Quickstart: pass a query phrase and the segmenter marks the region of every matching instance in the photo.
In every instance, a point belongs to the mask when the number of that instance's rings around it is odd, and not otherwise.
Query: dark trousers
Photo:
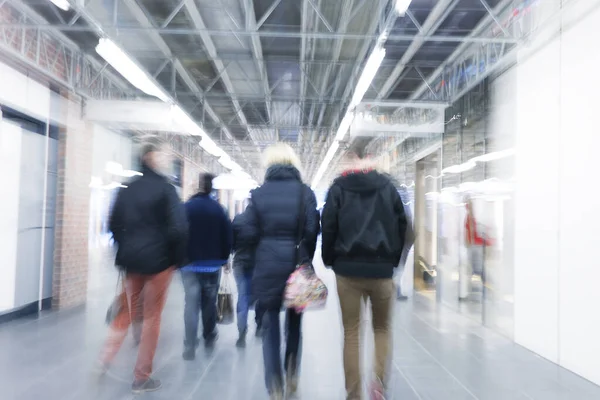
[[[265,382],[269,393],[276,391],[282,391],[284,383],[281,361],[281,344],[280,309],[262,311],[263,347],[263,352],[265,375]],[[285,325],[286,347],[284,362],[284,369],[287,373],[297,375],[300,362],[301,344],[301,328],[302,314],[297,313],[289,308],[286,312]]]
[[[200,311],[202,312],[203,334],[203,339],[208,340],[213,339],[216,335],[217,311],[217,298],[219,286],[220,275],[220,271],[208,273],[200,273],[188,271],[182,271],[182,277],[185,293],[184,321],[185,327],[185,341],[184,343],[186,347],[195,347],[198,343],[198,333],[199,317]]]
[[[237,308],[237,324],[239,335],[245,335],[247,331],[249,310],[252,302],[251,289],[252,271],[247,271],[242,268],[234,268],[234,276],[236,283],[238,293]],[[260,326],[259,319],[259,313],[257,310],[256,315],[256,319],[257,327]]]

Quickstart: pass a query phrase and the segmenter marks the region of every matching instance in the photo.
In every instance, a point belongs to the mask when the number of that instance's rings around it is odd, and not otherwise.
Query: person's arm
[[[223,228],[221,232],[222,232],[222,236],[221,240],[223,252],[222,259],[228,259],[231,253],[233,244],[233,231],[232,224],[228,215],[224,208],[223,210],[222,219]]]
[[[251,196],[250,201],[245,211],[245,217],[243,226],[240,230],[240,240],[246,241],[250,245],[256,245],[259,241],[260,237],[260,233],[258,212]]]
[[[182,265],[186,257],[187,242],[189,231],[187,214],[184,206],[181,202],[173,186],[169,184],[166,188],[166,195],[167,235],[168,245],[171,255],[171,262],[176,266]]]
[[[316,248],[317,241],[320,230],[319,214],[317,208],[317,203],[315,193],[307,186],[305,186],[303,195],[304,197],[304,205],[305,221],[302,242],[302,247],[305,252],[302,258],[305,258],[304,262],[312,262]]]
[[[118,244],[122,238],[122,234],[124,230],[123,209],[123,190],[119,190],[119,192],[117,193],[109,219],[109,229],[112,233],[114,241]]]
[[[335,244],[337,240],[338,230],[339,193],[339,188],[335,185],[333,185],[328,192],[321,219],[322,229],[322,258],[325,265],[329,266],[333,265],[335,258]]]
[[[404,205],[401,197],[397,190],[390,184],[391,193],[392,191],[393,201],[394,207],[393,208],[395,216],[398,226],[398,234],[400,238],[402,247],[398,261],[400,265],[404,254],[406,250],[407,241],[406,240],[408,224],[407,218],[404,209]]]

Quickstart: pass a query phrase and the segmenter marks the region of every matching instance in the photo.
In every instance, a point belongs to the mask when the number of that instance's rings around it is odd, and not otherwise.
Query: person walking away
[[[247,226],[249,230],[249,236],[256,245],[255,265],[252,281],[252,292],[257,301],[257,308],[262,321],[263,354],[265,373],[265,383],[271,399],[282,399],[284,394],[284,382],[281,359],[280,311],[282,307],[284,290],[288,278],[298,265],[312,262],[314,256],[319,228],[319,219],[316,198],[311,189],[302,182],[299,159],[290,146],[280,143],[267,148],[264,154],[265,165],[267,169],[263,185],[252,191],[250,203],[247,209]],[[300,359],[302,314],[288,308],[285,321],[286,343],[284,363],[288,395],[293,395],[297,390]]]
[[[217,321],[217,297],[219,288],[221,268],[227,264],[232,246],[232,228],[230,219],[225,210],[211,195],[214,175],[202,172],[199,179],[199,192],[190,199],[185,205],[189,228],[189,236],[187,253],[188,263],[181,271],[185,294],[184,322],[185,328],[185,333],[183,359],[189,361],[195,359],[196,349],[199,344],[198,334],[199,316],[201,310],[202,317],[204,346],[210,348],[214,346],[218,336],[216,325]]]
[[[161,385],[160,381],[151,377],[154,357],[159,337],[161,317],[174,268],[178,267],[184,260],[187,234],[187,224],[183,207],[174,189],[161,173],[167,161],[165,153],[156,145],[145,145],[142,151],[142,176],[133,180],[128,186],[120,191],[114,205],[110,219],[110,229],[118,246],[116,264],[125,274],[125,287],[127,299],[111,324],[110,332],[100,359],[102,372],[107,370],[121,347],[131,323],[131,314],[137,315],[139,309],[143,316],[138,355],[134,373],[135,377],[132,387],[134,394],[157,390]]]
[[[393,273],[400,261],[404,246],[404,240],[407,224],[401,197],[389,178],[375,170],[374,163],[369,160],[360,144],[350,152],[354,168],[345,171],[333,183],[329,189],[322,217],[322,257],[326,266],[331,266],[335,271],[344,332],[344,361],[345,383],[348,400],[361,399],[362,385],[360,362],[360,330],[362,299],[370,299],[372,311],[372,323],[375,341],[375,379],[370,388],[371,399],[385,399],[385,386],[388,375],[391,349],[391,324],[394,293]]]
[[[248,323],[248,315],[251,302],[251,283],[255,262],[255,253],[256,249],[248,236],[247,221],[247,210],[242,213],[237,215],[233,221],[233,249],[234,253],[233,266],[233,271],[238,291],[237,310],[237,322],[239,337],[236,345],[241,348],[245,347]],[[261,328],[260,320],[257,312],[256,321],[256,332],[260,335]]]

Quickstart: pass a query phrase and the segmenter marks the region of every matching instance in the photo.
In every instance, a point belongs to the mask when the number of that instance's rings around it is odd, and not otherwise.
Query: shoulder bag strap
[[[296,264],[299,264],[300,260],[300,247],[302,243],[303,239],[304,228],[305,222],[305,212],[304,199],[305,191],[304,184],[300,183],[300,195],[298,213],[298,226],[297,230],[296,243],[295,256]]]

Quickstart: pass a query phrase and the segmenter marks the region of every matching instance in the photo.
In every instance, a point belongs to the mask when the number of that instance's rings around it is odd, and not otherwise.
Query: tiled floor
[[[510,341],[443,307],[439,307],[427,300],[418,299],[396,305],[395,316],[392,398],[400,400],[511,400],[600,399],[600,388],[546,361],[515,345]],[[125,400],[135,398],[129,392],[135,353],[131,339],[126,342],[117,363],[106,380],[95,382],[90,371],[106,331],[103,321],[106,308],[114,291],[114,281],[109,274],[106,285],[95,285],[86,309],[45,314],[39,319],[22,320],[0,326],[0,400]],[[221,337],[214,352],[208,355],[201,347],[196,362],[185,362],[181,359],[182,341],[182,313],[183,293],[179,279],[175,279],[164,314],[162,334],[155,362],[156,374],[165,384],[160,391],[139,397],[146,399],[182,400],[209,399],[227,400],[240,399],[266,399],[263,383],[260,343],[253,339],[242,352],[234,347],[236,334],[234,325],[221,327]],[[307,313],[304,323],[304,347],[300,399],[317,400],[343,400],[343,378],[341,366],[341,332],[338,306],[331,272],[318,269],[333,290],[327,310]]]

